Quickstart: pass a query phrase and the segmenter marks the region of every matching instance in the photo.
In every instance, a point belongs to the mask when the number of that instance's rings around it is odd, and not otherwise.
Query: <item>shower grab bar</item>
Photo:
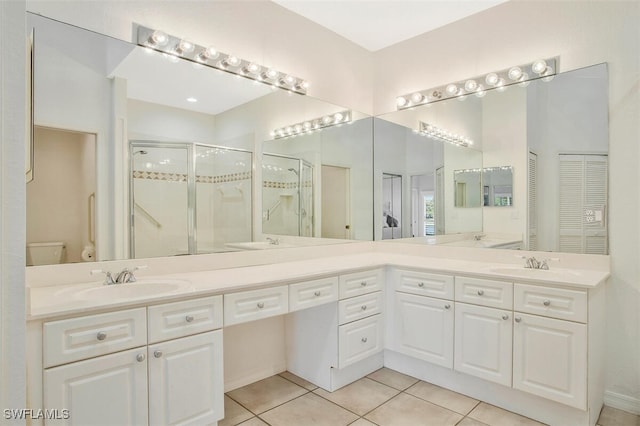
[[[155,226],[159,229],[162,228],[162,224],[156,219],[145,209],[136,202],[134,202],[134,207],[140,211],[144,217],[148,220]]]

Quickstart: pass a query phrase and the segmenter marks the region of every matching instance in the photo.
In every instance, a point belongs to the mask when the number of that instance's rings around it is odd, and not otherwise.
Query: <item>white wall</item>
[[[25,48],[26,31],[24,19],[25,1],[16,0],[10,2],[0,1],[0,89],[0,292],[0,378],[0,408],[26,408],[25,344],[26,338],[24,269],[25,261],[25,166],[25,123],[26,117]],[[23,424],[25,421],[11,420],[3,420],[8,424]]]
[[[609,95],[610,213],[609,218],[610,252],[613,274],[607,290],[608,304],[607,343],[607,402],[640,410],[640,277],[638,255],[640,248],[640,228],[637,214],[640,195],[638,142],[640,135],[638,120],[640,113],[640,95],[638,87],[640,40],[640,2],[607,1],[573,2],[539,1],[531,2],[511,1],[442,28],[379,51],[374,56],[374,113],[394,110],[396,96],[485,73],[515,64],[526,63],[536,58],[560,55],[560,72],[605,62],[609,65]]]

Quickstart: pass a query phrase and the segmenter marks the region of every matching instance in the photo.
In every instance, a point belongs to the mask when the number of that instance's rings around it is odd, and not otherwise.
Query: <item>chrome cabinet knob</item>
[[[424,287],[424,282],[420,282],[419,284],[418,282],[418,287]]]
[[[449,304],[445,304],[444,308],[447,309],[447,310],[451,308],[451,305]]]
[[[159,350],[155,350],[154,352],[154,356],[155,358],[159,358],[162,357],[163,353],[163,352]]]
[[[549,299],[546,299],[543,301],[543,305],[546,306],[550,306],[551,302]]]
[[[258,308],[260,309],[264,308],[264,303],[262,302],[258,302],[257,305]]]
[[[139,353],[141,354],[137,354],[136,359],[139,362],[143,362],[146,358],[145,354]]]
[[[359,284],[364,287],[365,286],[367,285],[367,282],[365,281],[363,281]]]
[[[106,339],[108,333],[101,331],[97,333],[97,340],[102,341]]]
[[[363,337],[361,340],[361,342],[366,343],[368,341],[367,337]]]
[[[503,321],[504,320],[508,320],[509,316],[510,315],[504,314],[502,316]]]
[[[521,322],[521,318],[519,317],[515,317],[515,322],[519,323]]]
[[[367,309],[367,305],[362,305],[361,307],[361,311],[362,309],[363,311]]]
[[[484,291],[482,290],[478,290],[477,293],[477,295],[482,296],[484,293]]]
[[[314,296],[318,297],[322,294],[321,293],[320,291],[316,291],[315,293],[314,291]]]
[[[194,320],[194,316],[190,315],[187,315],[185,318],[186,322],[190,323],[191,322]]]

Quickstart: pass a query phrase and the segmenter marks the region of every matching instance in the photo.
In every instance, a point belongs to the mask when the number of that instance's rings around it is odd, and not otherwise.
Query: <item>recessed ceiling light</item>
[[[186,99],[189,102],[194,103],[198,101],[197,99],[193,97],[190,97]]]

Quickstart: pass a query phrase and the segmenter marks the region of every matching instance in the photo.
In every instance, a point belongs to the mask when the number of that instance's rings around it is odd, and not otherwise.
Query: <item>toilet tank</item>
[[[28,243],[26,252],[27,256],[27,266],[58,264],[62,263],[64,258],[65,244],[64,242],[37,242],[33,243]]]

